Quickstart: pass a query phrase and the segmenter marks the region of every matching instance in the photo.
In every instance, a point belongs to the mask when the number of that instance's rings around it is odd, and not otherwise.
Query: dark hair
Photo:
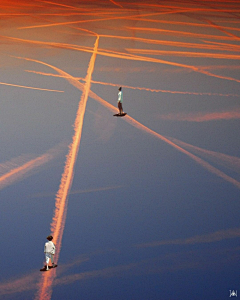
[[[121,92],[122,88],[123,87],[119,87],[118,91],[119,89]]]
[[[50,234],[47,238],[50,242],[53,238]]]

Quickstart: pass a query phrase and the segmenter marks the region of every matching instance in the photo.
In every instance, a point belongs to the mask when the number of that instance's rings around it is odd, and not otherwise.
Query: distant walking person
[[[117,90],[119,90],[118,95],[118,104],[119,114],[122,115],[123,113],[123,109],[122,104],[123,98],[122,87],[121,87]]]
[[[48,242],[45,243],[44,250],[46,261],[46,269],[48,272],[49,268],[49,261],[51,258],[51,262],[53,267],[57,267],[57,266],[54,262],[55,246],[53,242],[52,243],[53,237],[51,235],[47,237]]]

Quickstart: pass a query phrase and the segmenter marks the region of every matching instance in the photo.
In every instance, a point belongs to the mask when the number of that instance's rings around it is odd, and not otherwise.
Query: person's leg
[[[119,115],[120,113],[121,115],[121,108],[122,106],[120,102],[118,102]]]
[[[122,104],[123,103],[119,102],[119,109],[121,115],[123,112]]]
[[[50,257],[49,258],[49,253],[47,253],[45,254],[46,260],[46,270],[49,270],[49,266],[47,265],[49,265],[49,261]]]
[[[55,267],[56,265],[54,262],[54,256],[55,255],[51,254],[51,258],[52,266]]]

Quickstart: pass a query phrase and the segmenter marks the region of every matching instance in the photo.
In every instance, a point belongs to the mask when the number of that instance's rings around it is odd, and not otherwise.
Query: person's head
[[[118,87],[120,88],[117,90],[121,91],[122,89],[122,87]]]
[[[53,238],[50,234],[47,238],[47,240],[52,241]]]

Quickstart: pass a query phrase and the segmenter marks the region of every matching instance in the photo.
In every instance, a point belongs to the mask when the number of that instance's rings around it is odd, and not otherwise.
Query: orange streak
[[[221,69],[226,70],[239,70],[240,68],[240,64],[239,66],[237,65],[210,65],[206,66],[202,66],[201,68],[205,70],[223,70]]]
[[[210,172],[227,181],[233,184],[237,187],[240,188],[240,182],[227,175],[211,165],[200,158],[191,153],[177,145],[165,137],[159,134],[140,123],[132,118],[128,115],[124,117],[125,122],[126,121],[133,126],[154,136],[160,139],[176,149],[189,157],[206,169]],[[118,109],[109,103],[104,100],[93,92],[89,90],[89,96],[102,104],[113,112],[119,111],[118,110]],[[72,77],[72,79],[67,79],[68,81],[76,87],[81,90],[83,89],[84,85]],[[58,69],[59,73],[68,76],[66,77],[70,77],[72,76]],[[57,68],[49,65],[47,65],[56,70],[57,70]],[[46,64],[39,61],[35,61],[39,63]],[[30,60],[34,61],[32,59],[28,59],[26,60]]]
[[[28,89],[39,90],[53,92],[63,92],[65,91],[56,90],[48,89],[33,87],[19,85],[13,84],[8,83],[0,82],[0,85],[3,85],[16,87]]]
[[[31,171],[45,164],[54,158],[61,150],[63,146],[63,143],[61,146],[61,144],[56,147],[51,149],[44,154],[34,159],[28,161],[19,166],[16,165],[18,165],[20,161],[24,160],[23,158],[19,158],[3,164],[0,164],[0,168],[3,170],[10,169],[4,174],[0,176],[0,190],[23,178],[25,176]]]
[[[44,6],[40,5],[36,5],[34,2],[34,4],[24,3],[23,1],[19,2],[15,1],[8,1],[8,3],[3,5],[1,3],[1,7],[3,7],[13,9],[18,9],[18,10],[23,8],[27,8],[27,9],[31,8],[35,8],[35,9],[39,7],[41,8]]]
[[[125,120],[133,126],[150,134],[162,140],[173,147],[179,151],[183,153],[192,159],[210,172],[227,181],[233,184],[237,187],[240,188],[240,182],[227,175],[211,165],[200,158],[191,153],[177,145],[165,137],[155,132],[127,115],[124,119]],[[112,105],[107,102],[92,92],[88,94],[94,99],[99,102],[112,111],[116,111],[117,109]]]
[[[99,38],[98,35],[95,44],[93,54],[90,61],[86,77],[86,81],[80,101],[74,125],[74,134],[72,143],[69,148],[69,152],[67,156],[66,162],[59,189],[56,196],[55,210],[51,225],[51,231],[55,241],[57,249],[55,256],[55,260],[57,263],[60,254],[62,239],[63,231],[65,226],[66,216],[68,197],[69,192],[71,188],[72,182],[74,175],[74,168],[80,144],[82,131],[83,121],[87,102],[91,84],[91,78],[94,68],[97,52]],[[56,276],[56,270],[51,274],[47,272],[43,276],[40,284],[40,288],[36,296],[36,299],[47,300],[51,298],[52,289],[52,284]],[[58,71],[60,69],[54,68]]]
[[[18,279],[14,279],[10,281],[6,282],[0,283],[0,294],[1,296],[6,295],[17,293],[19,293],[29,291],[35,289],[37,286],[38,272],[37,274],[36,272],[29,275],[24,276]]]
[[[116,2],[112,0],[109,1],[111,2],[115,5],[121,8],[123,8],[123,6]]]
[[[89,12],[83,13],[77,12],[74,12],[70,13],[31,13],[0,13],[0,16],[58,16],[62,17],[71,16],[99,16],[100,14],[103,15],[107,14],[107,15],[111,14],[115,14],[115,12],[108,12],[106,13],[102,12],[98,13],[100,12],[93,13]]]
[[[134,18],[132,19],[137,20],[145,22],[161,23],[175,25],[180,25],[194,27],[198,27],[211,28],[212,26],[213,25],[195,23],[185,22],[181,22],[170,20],[172,21],[162,20],[147,19],[139,18]],[[229,27],[223,26],[220,28],[236,31],[240,31],[240,29],[236,27]]]
[[[231,183],[240,189],[240,182],[227,175],[211,165],[200,158],[191,153],[177,145],[165,137],[159,134],[140,123],[132,118],[128,115],[124,117],[125,122],[126,121],[133,126],[154,136],[162,140],[179,151],[186,155],[192,159],[210,172],[227,181]],[[112,111],[115,112],[117,111],[117,108],[107,102],[94,93],[90,91],[89,95],[94,99]]]
[[[209,159],[213,160],[213,161],[238,173],[240,172],[240,158],[217,152],[208,150],[198,147],[195,146],[173,138],[169,138],[170,140],[179,145],[187,149],[189,149],[193,151],[199,155],[201,155],[208,158]]]
[[[235,20],[229,19],[227,20],[220,20],[217,22],[222,23],[228,23],[239,24],[240,22],[239,20]]]
[[[204,71],[202,68],[194,66],[172,62],[167,61],[159,59],[153,59],[155,58],[133,55],[120,52],[112,51],[104,50],[106,51],[97,51],[97,54],[109,57],[124,59],[136,61],[140,61],[156,63],[169,65],[177,67],[189,69],[195,72],[196,72],[209,76],[222,79],[240,82],[240,80],[230,77],[213,74],[207,71]],[[36,41],[26,40],[17,38],[2,36],[2,37],[16,41],[21,41],[23,42],[37,44],[46,46],[46,45],[58,48],[70,49],[78,51],[88,52],[89,53],[93,53],[93,50],[91,50],[87,47],[81,47],[77,45],[64,44],[60,43],[51,43]]]
[[[17,167],[5,174],[0,177],[0,189],[2,189],[7,186],[18,180],[24,175],[31,170],[40,166],[44,164],[50,160],[52,158],[50,154],[45,154],[41,156],[31,160],[21,166]]]
[[[39,271],[35,271],[19,278],[15,278],[4,282],[0,282],[0,296],[8,295],[11,294],[24,292],[32,290],[35,290],[38,286],[37,281],[39,278]],[[79,259],[78,259],[73,262],[61,265],[61,269],[58,270],[58,275],[60,275],[68,270],[73,267],[89,260],[89,256],[84,255]]]
[[[198,113],[180,114],[182,113],[175,114],[161,115],[160,118],[166,120],[182,121],[199,122],[204,122],[216,120],[222,120],[239,119],[240,117],[240,110],[238,109],[234,109],[234,110],[222,112],[206,113]]]
[[[157,241],[149,243],[136,245],[137,248],[143,248],[160,246],[165,245],[190,245],[206,243],[212,243],[228,239],[232,239],[240,237],[240,229],[238,228],[232,228],[234,229],[223,230],[203,235],[194,236],[189,238],[183,239],[167,240],[161,241]]]
[[[198,235],[186,238],[169,240],[154,241],[149,243],[134,245],[134,248],[140,248],[157,247],[167,245],[187,245],[206,244],[215,243],[220,241],[239,238],[240,236],[240,228],[229,228],[231,229],[217,231],[208,233],[203,235]],[[131,270],[135,267],[138,269],[138,276],[139,274],[139,266],[145,261],[138,261],[128,265],[120,265],[109,267],[103,269],[84,272],[76,274],[63,276],[55,280],[54,286],[71,284],[75,281],[85,280],[94,278],[119,276],[120,272],[126,273],[126,271]],[[36,285],[37,273],[32,273],[32,274],[16,279],[6,282],[0,283],[0,296],[29,291],[35,289]],[[68,264],[61,266],[63,273],[70,268],[78,264],[90,260],[87,258],[83,258],[78,261]],[[146,268],[143,269],[146,271]]]
[[[62,4],[54,2],[49,1],[45,1],[41,0],[40,2],[44,3],[51,4],[58,6],[65,7],[66,8],[70,8],[75,10],[79,10],[77,9],[81,10],[79,8],[72,6]]]
[[[226,50],[227,50],[227,46],[228,47],[233,50],[229,50],[231,51],[237,51],[235,50],[239,51],[240,50],[240,46],[238,45],[226,43],[215,42],[211,41],[206,41],[204,40],[205,43],[217,45],[218,48],[219,46],[219,50]],[[221,47],[226,47],[226,49],[223,48],[221,49]]]
[[[94,69],[94,65],[96,57],[96,50],[90,61],[86,79],[85,89],[84,90],[80,101],[78,110],[77,115],[74,126],[75,133],[73,139],[73,140],[66,163],[64,172],[59,190],[57,195],[56,202],[59,203],[63,201],[62,199],[66,199],[70,189],[72,182],[74,171],[74,167],[80,144],[84,116],[91,83],[91,77]],[[59,207],[59,209],[57,204],[56,206],[55,215],[53,219],[52,225],[52,232],[54,236],[58,241],[59,231],[62,226],[61,222],[62,218],[62,215],[64,211],[63,207]],[[60,251],[59,243],[58,244],[57,259]],[[98,37],[94,48],[97,49],[98,43]]]
[[[50,1],[45,1],[44,0],[40,1],[40,2],[48,4],[50,4],[58,6],[65,8],[68,8],[75,11],[84,11],[82,10],[88,11],[92,11],[92,9],[90,8],[82,7],[84,6],[79,7],[67,5],[66,4],[62,4]],[[103,9],[97,8],[93,11],[98,11],[98,15],[99,13],[108,14],[112,12],[106,11]],[[95,15],[95,13],[92,14]],[[49,8],[48,6],[47,8]],[[97,13],[96,14],[97,16]]]
[[[166,271],[181,270],[189,268],[198,268],[204,262],[209,263],[208,258],[205,262],[201,256],[196,262],[195,256],[191,259],[190,257],[190,262],[186,263],[185,258],[183,263],[180,256],[176,260],[176,254],[172,257],[167,254],[161,257],[161,262],[164,257],[165,265],[159,264],[159,257],[153,259],[139,260],[129,264],[109,266],[102,269],[87,271],[75,274],[69,275],[64,276],[55,280],[54,286],[58,286],[67,285],[77,281],[89,280],[99,278],[110,278],[122,276],[124,274],[129,271],[131,271],[129,275],[144,275],[158,272],[162,272],[166,273]],[[139,248],[159,246],[166,245],[191,245],[207,243],[213,243],[224,240],[233,239],[239,238],[240,234],[240,228],[232,228],[234,229],[223,230],[210,233],[204,235],[200,235],[182,239],[159,241],[147,244],[135,245],[135,248]],[[189,261],[189,253],[185,253],[188,261]],[[25,290],[29,290],[29,288],[24,284]],[[234,252],[237,256],[237,247]],[[168,267],[166,267],[166,260],[168,263]],[[3,292],[3,295],[8,294]],[[16,292],[18,291],[16,288]]]
[[[218,25],[213,22],[209,20],[206,21],[214,28],[217,29],[222,32],[228,35],[229,36],[231,36],[235,38],[236,39],[240,39],[240,37],[236,36],[236,35],[231,33],[226,30],[227,29],[223,27]],[[229,28],[230,30],[232,29],[230,28]]]
[[[69,194],[70,195],[78,194],[91,193],[104,191],[116,189],[122,188],[124,186],[106,186],[108,187],[103,187],[95,188],[84,190],[78,190],[70,191]],[[37,193],[39,194],[31,195],[31,198],[49,197],[53,195],[53,193]]]
[[[157,44],[171,46],[177,47],[192,48],[202,49],[213,50],[218,50],[235,51],[235,49],[233,48],[239,49],[240,47],[236,45],[232,44],[227,44],[215,43],[219,45],[210,45],[195,43],[178,42],[172,41],[158,40],[141,38],[137,37],[116,36],[111,35],[100,35],[100,37],[111,38],[119,39],[132,40],[144,43],[151,44]]]
[[[191,153],[188,151],[177,145],[165,137],[157,133],[145,126],[135,120],[129,116],[126,116],[125,119],[126,121],[135,127],[148,133],[164,141],[173,147],[186,155],[192,159],[210,172],[227,181],[233,184],[240,189],[240,182],[227,175],[221,171],[211,165],[207,162]]]
[[[178,91],[174,91],[158,89],[153,89],[142,87],[136,87],[119,84],[109,83],[91,80],[91,83],[96,84],[98,84],[108,86],[114,86],[118,87],[121,86],[124,88],[132,89],[137,90],[141,90],[153,92],[159,93],[157,92],[164,93],[178,94],[191,95],[196,95],[203,96],[201,95],[215,96],[230,97],[228,96],[235,97],[240,97],[240,95],[236,94],[224,94],[214,93],[198,92]],[[40,72],[29,70],[25,70],[26,72],[30,72],[32,73],[41,75],[68,79],[73,78],[72,76],[66,76],[55,74],[50,73]],[[75,78],[73,79],[85,81],[85,79],[81,77],[73,77]],[[168,119],[168,116],[159,116],[162,118]],[[174,118],[175,114],[173,117]]]
[[[169,30],[153,28],[149,28],[131,27],[127,27],[128,29],[133,30],[140,31],[144,31],[154,33],[160,33],[173,34],[179,36],[181,35],[186,36],[197,38],[211,39],[224,40],[235,40],[235,38],[234,37],[230,37],[213,35],[201,34],[188,32],[180,31]]]
[[[240,59],[240,55],[235,55],[220,53],[207,53],[201,52],[203,53],[197,52],[175,51],[154,50],[143,49],[125,49],[131,53],[144,54],[157,55],[170,56],[189,57],[197,57],[202,58],[202,57],[206,58],[223,59],[239,60]]]
[[[225,12],[223,13],[229,12],[236,13],[240,11],[235,8],[233,9],[226,9],[208,8],[189,8],[189,10],[194,10],[200,12]],[[161,8],[176,9],[180,9],[184,7],[179,6],[161,5],[157,4],[141,3],[137,2],[137,3],[132,2],[127,4],[135,5],[140,6],[138,5],[144,6],[156,8]],[[214,1],[216,0],[211,0]],[[194,6],[194,3],[193,4]]]
[[[121,17],[113,17],[98,19],[85,20],[75,21],[64,22],[56,23],[46,24],[31,26],[20,27],[17,29],[25,29],[40,28],[56,26],[68,25],[73,24],[85,23],[92,22],[105,21],[112,20],[127,19],[128,17],[128,16],[123,16]],[[158,15],[161,13],[154,13],[148,14],[150,13],[142,15],[143,16],[149,16]],[[134,17],[136,15],[131,15],[130,17]],[[140,16],[138,15],[137,15],[138,17]]]
[[[25,13],[0,13],[0,16],[28,16],[31,14]]]
[[[153,92],[159,93],[157,92],[164,93],[176,94],[193,95],[198,95],[203,96],[201,95],[216,96],[222,96],[227,97],[231,96],[236,97],[240,97],[240,95],[234,94],[228,94],[210,93],[193,92],[183,91],[174,91],[158,89],[153,89],[142,87],[134,87],[120,84],[123,88],[125,88],[137,90],[141,90]],[[108,83],[101,82],[92,80],[92,83],[97,84],[115,86],[119,87],[119,84]]]

